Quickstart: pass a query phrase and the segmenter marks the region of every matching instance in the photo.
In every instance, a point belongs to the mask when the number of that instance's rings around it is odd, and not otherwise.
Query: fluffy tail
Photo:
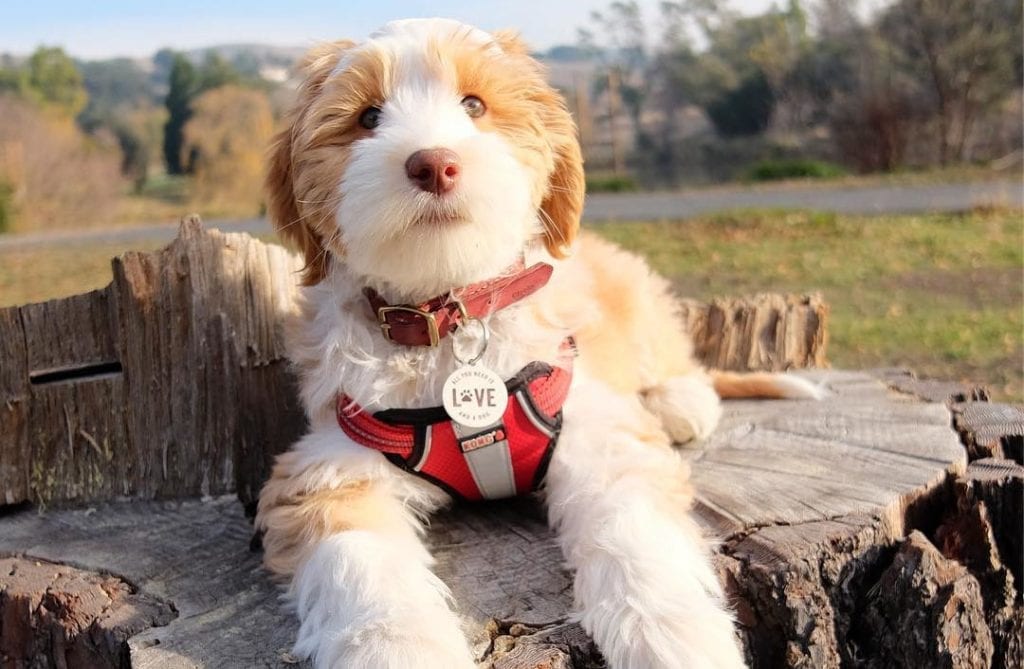
[[[788,374],[759,372],[741,373],[712,370],[710,373],[715,391],[722,399],[737,398],[800,399],[811,399],[820,400],[828,394],[825,388],[800,377]]]

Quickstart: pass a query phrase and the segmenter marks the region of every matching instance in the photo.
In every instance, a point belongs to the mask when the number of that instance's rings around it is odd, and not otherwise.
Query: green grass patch
[[[183,203],[187,201],[189,190],[189,177],[182,175],[175,175],[164,173],[158,173],[147,178],[136,195],[142,197],[151,198],[174,203]]]
[[[963,215],[848,217],[814,213],[738,212],[680,222],[595,225],[593,230],[647,257],[655,269],[669,277],[681,294],[701,298],[772,291],[801,293],[820,290],[831,306],[829,357],[837,367],[856,368],[902,365],[930,377],[988,383],[1003,400],[1024,401],[1022,330],[1024,246],[1021,212],[986,211]]]
[[[640,189],[637,183],[631,176],[619,175],[588,175],[586,178],[586,191],[589,193],[610,193],[631,192]]]
[[[14,211],[14,188],[4,180],[0,180],[0,234],[8,232],[13,227]]]
[[[840,166],[828,162],[804,159],[781,159],[761,161],[755,164],[747,171],[746,180],[760,182],[775,181],[791,179],[832,179],[847,175],[847,171]]]

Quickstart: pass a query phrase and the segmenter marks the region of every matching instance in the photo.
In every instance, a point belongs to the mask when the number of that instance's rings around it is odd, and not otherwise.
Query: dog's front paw
[[[674,442],[682,444],[708,437],[718,424],[722,414],[721,401],[710,384],[705,379],[695,376],[672,377],[660,385],[646,390],[642,396],[644,404],[649,411],[659,418],[665,431]]]

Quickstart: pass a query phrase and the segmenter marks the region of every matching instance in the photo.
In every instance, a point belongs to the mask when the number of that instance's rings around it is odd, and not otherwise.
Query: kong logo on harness
[[[501,427],[496,429],[459,439],[459,445],[462,452],[467,453],[480,448],[507,440],[505,428]]]

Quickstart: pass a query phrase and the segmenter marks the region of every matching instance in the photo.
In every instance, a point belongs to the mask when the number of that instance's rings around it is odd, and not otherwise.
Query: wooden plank
[[[26,343],[29,371],[31,375],[68,368],[79,368],[86,365],[107,362],[117,362],[117,347],[111,307],[107,288],[62,299],[27,305],[20,308]]]
[[[882,368],[868,372],[885,382],[896,391],[930,402],[949,404],[955,402],[986,402],[990,399],[988,390],[982,386],[971,384],[961,383],[930,379],[919,379],[913,372],[903,369]]]
[[[300,435],[305,423],[301,412],[291,397],[291,379],[283,359],[279,323],[294,299],[295,287],[276,277],[289,276],[299,266],[296,258],[280,247],[266,245],[247,236],[203,232],[197,219],[184,222],[178,241],[156,254],[129,253],[114,262],[114,284],[127,395],[133,399],[127,413],[128,438],[136,471],[140,472],[137,494],[146,497],[222,494],[239,488],[251,500],[265,476],[271,457]]]
[[[27,355],[20,311],[17,307],[0,309],[0,399],[0,505],[21,503],[29,499],[29,460],[28,419],[30,400]]]
[[[134,492],[133,477],[126,451],[123,381],[119,374],[93,380],[55,383],[33,387],[29,422],[29,438],[32,448],[30,467],[31,500],[43,509],[55,501],[79,503],[130,495]]]

